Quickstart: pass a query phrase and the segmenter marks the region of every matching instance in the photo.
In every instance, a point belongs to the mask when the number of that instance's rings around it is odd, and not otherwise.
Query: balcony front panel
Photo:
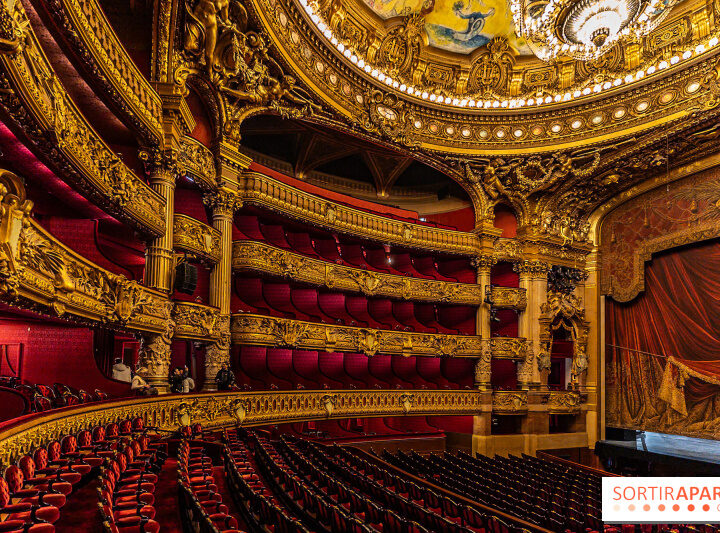
[[[323,324],[248,314],[234,314],[231,329],[233,344],[282,347],[333,352],[357,352],[372,356],[376,354],[428,356],[480,357],[482,340],[479,336],[449,335],[403,332]]]
[[[479,306],[482,302],[482,294],[480,285],[447,282],[388,274],[339,265],[298,254],[256,241],[235,241],[233,245],[233,269],[274,275],[309,284],[327,287],[334,290],[361,293],[365,295],[424,302]]]
[[[174,214],[174,249],[194,254],[214,264],[220,260],[220,232],[217,230],[189,216],[180,214]]]
[[[514,337],[493,337],[488,340],[490,345],[492,357],[494,359],[504,359],[509,360],[524,361],[527,355],[528,345],[526,338]]]

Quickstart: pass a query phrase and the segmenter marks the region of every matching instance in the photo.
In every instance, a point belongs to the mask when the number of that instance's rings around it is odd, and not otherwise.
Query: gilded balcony
[[[87,66],[96,84],[114,104],[114,108],[121,116],[125,122],[131,125],[150,145],[162,143],[162,101],[160,97],[137,67],[111,26],[97,0],[54,0],[47,3],[46,11],[58,22],[56,26],[73,45],[73,49]]]
[[[490,285],[485,287],[485,301],[489,303],[493,308],[500,309],[513,309],[519,311],[525,310],[527,306],[527,297],[525,288],[515,288]]]
[[[187,252],[198,256],[213,263],[217,263],[220,259],[220,232],[213,228],[189,216],[180,214],[174,214],[174,248],[177,250]]]
[[[414,301],[478,306],[482,303],[481,288],[478,284],[457,283],[387,274],[339,265],[301,255],[257,241],[235,241],[233,245],[232,265],[234,270],[255,272],[283,277],[296,281],[348,292],[361,293],[367,296],[377,296]]]
[[[548,396],[547,405],[548,412],[552,414],[578,414],[582,409],[583,404],[587,401],[587,396],[576,391],[551,391]]]
[[[493,337],[487,340],[490,346],[491,354],[493,359],[500,359],[522,361],[526,359],[528,347],[527,339],[518,337]]]
[[[492,398],[492,411],[496,414],[524,414],[528,412],[528,391],[494,391]]]
[[[205,341],[218,338],[219,334],[220,317],[218,308],[190,302],[175,301],[173,306],[172,317],[175,323],[175,329],[174,336],[177,338]]]
[[[181,144],[178,156],[178,164],[180,171],[198,182],[203,189],[214,189],[217,185],[215,159],[214,153],[198,141],[188,136],[184,136],[181,140]]]
[[[232,342],[236,344],[281,347],[332,352],[360,352],[370,356],[377,354],[438,357],[443,356],[466,357],[480,357],[482,339],[477,336],[449,335],[404,332],[315,323],[243,313],[233,315],[231,328]]]
[[[389,243],[413,248],[467,256],[476,255],[480,249],[479,239],[476,234],[405,222],[367,212],[327,200],[303,191],[272,178],[256,172],[245,172],[239,178],[239,192],[243,202],[282,212],[287,215],[306,223],[385,244]]]

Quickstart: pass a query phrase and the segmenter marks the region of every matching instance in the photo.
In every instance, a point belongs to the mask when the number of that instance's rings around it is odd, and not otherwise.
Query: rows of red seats
[[[238,275],[235,286],[237,303],[233,305],[233,311],[261,314],[276,317],[320,323],[408,332],[471,335],[475,333],[476,308],[471,306],[416,302],[377,297],[368,297],[360,294],[346,293],[306,286],[295,282]]]
[[[88,403],[107,399],[107,394],[97,388],[92,394],[82,389],[76,389],[64,384],[56,383],[51,386],[43,384],[28,383],[13,377],[0,377],[0,386],[16,391],[24,396],[28,407],[27,412],[42,412],[50,409]]]
[[[460,504],[447,496],[439,494],[427,487],[407,481],[387,470],[355,456],[338,446],[328,448],[306,441],[285,439],[286,448],[304,467],[320,471],[328,479],[332,480],[327,489],[343,502],[349,498],[350,506],[356,506],[358,500],[349,489],[360,495],[360,499],[370,511],[370,520],[376,520],[378,516],[373,505],[386,507],[382,530],[391,532],[414,531],[481,533],[519,533],[525,530],[494,515],[484,513],[470,506]],[[414,526],[403,522],[409,521],[417,522]]]
[[[163,463],[167,456],[165,447],[159,442],[152,442],[149,436],[143,433],[134,436],[124,437],[116,441],[107,441],[95,446],[95,453],[108,459],[102,471],[98,491],[100,512],[105,529],[108,533],[157,533],[160,529],[160,524],[154,520],[156,513],[154,506],[154,494],[159,472]]]
[[[299,350],[250,346],[235,346],[233,350],[233,366],[238,384],[243,390],[342,389],[457,389],[472,388],[474,360],[468,358],[449,358],[414,356],[405,357],[377,354],[371,357],[364,354]]]
[[[186,519],[193,531],[238,531],[238,520],[231,515],[220,494],[214,477],[212,460],[206,453],[202,446],[191,446],[188,440],[183,440],[178,447],[178,482],[180,486],[181,494],[185,501],[183,506]]]
[[[310,231],[287,221],[271,220],[267,217],[261,218],[253,214],[243,214],[235,216],[234,239],[261,241],[292,252],[352,267],[398,275],[458,282],[475,283],[475,273],[470,264],[469,258],[425,254],[396,247],[389,249],[380,244],[367,241],[361,242],[356,239],[342,235],[335,235],[317,230]]]
[[[5,469],[4,477],[0,479],[0,533],[52,533],[55,529],[53,525],[61,517],[61,510],[78,485],[94,475],[110,456],[115,454],[118,444],[135,433],[145,444],[149,438],[144,434],[144,421],[140,418],[79,431],[67,434],[27,453]]]
[[[252,525],[258,530],[269,528],[278,533],[310,533],[296,516],[280,499],[277,485],[273,487],[267,485],[264,479],[274,480],[268,471],[264,470],[262,478],[256,468],[252,453],[244,439],[238,438],[238,432],[225,430],[223,437],[225,444],[224,454],[225,460],[225,471],[233,495],[239,508],[244,511],[247,522]]]

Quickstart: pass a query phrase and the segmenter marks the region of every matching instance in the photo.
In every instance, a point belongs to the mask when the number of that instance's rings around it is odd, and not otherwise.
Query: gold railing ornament
[[[490,303],[493,308],[502,309],[513,309],[519,311],[525,310],[527,306],[527,296],[525,288],[502,287],[488,284],[485,288],[485,301]]]
[[[494,391],[492,398],[492,407],[493,413],[502,414],[521,414],[528,411],[528,396],[527,391]]]
[[[243,313],[233,315],[231,328],[232,340],[235,344],[283,347],[334,352],[362,352],[371,357],[377,353],[386,354],[429,356],[477,357],[481,352],[482,340],[479,336],[415,333],[315,323]]]
[[[482,300],[481,287],[475,284],[457,283],[416,278],[409,276],[402,276],[370,271],[332,263],[304,256],[257,241],[234,241],[233,246],[233,256],[232,263],[235,270],[256,272],[284,277],[292,280],[349,292],[361,293],[367,296],[378,296],[415,301],[439,302],[451,304],[480,306]]]
[[[246,172],[241,175],[239,182],[239,194],[244,202],[278,211],[309,224],[382,243],[467,256],[477,255],[479,248],[479,238],[473,233],[456,231],[418,224],[412,224],[359,210],[345,205],[333,203],[257,172]]]
[[[181,214],[175,214],[173,222],[174,226],[173,241],[173,245],[176,250],[187,252],[198,256],[214,264],[220,260],[220,232],[204,223],[189,216]]]
[[[521,361],[526,360],[528,347],[527,339],[518,337],[493,337],[484,341],[489,343],[493,359],[503,359]]]
[[[202,341],[206,341],[215,339],[219,336],[218,327],[218,323],[220,319],[219,312],[217,308],[195,303],[176,301],[173,305],[172,317],[175,322],[175,337],[185,339],[192,339]]]
[[[51,410],[0,430],[0,471],[36,448],[71,433],[131,417],[141,417],[147,426],[155,427],[164,432],[174,431],[183,426],[198,423],[209,429],[236,425],[241,418],[243,426],[256,426],[288,422],[365,417],[451,415],[475,415],[486,409],[482,395],[470,390],[372,390],[323,391],[270,391],[199,394],[128,398],[109,403],[105,402],[84,404],[61,410]],[[403,405],[408,399],[401,400],[402,395],[413,397],[412,408],[407,413]],[[328,413],[327,404],[333,405]]]
[[[587,399],[587,395],[574,391],[551,391],[548,396],[547,407],[549,413],[556,414],[575,414],[580,412]]]

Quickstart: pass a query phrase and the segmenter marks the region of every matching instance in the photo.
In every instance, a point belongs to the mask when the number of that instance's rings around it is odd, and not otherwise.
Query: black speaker
[[[174,287],[176,291],[186,294],[194,294],[197,285],[198,273],[197,267],[187,262],[182,262],[176,266],[175,281]]]

